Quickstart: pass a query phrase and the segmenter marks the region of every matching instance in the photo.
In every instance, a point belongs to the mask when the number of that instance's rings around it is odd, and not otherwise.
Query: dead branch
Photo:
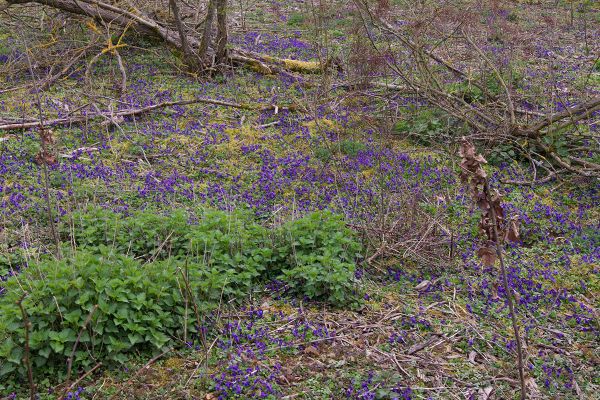
[[[204,98],[196,98],[196,99],[176,101],[168,101],[140,108],[122,110],[117,112],[99,112],[95,114],[52,119],[43,121],[43,126],[47,127],[54,126],[62,126],[76,124],[99,118],[103,118],[109,120],[116,120],[125,117],[131,117],[167,107],[188,105],[200,103],[249,110],[266,110],[275,108],[291,110],[293,108],[275,106],[257,107],[253,105],[229,102]],[[27,122],[11,123],[0,125],[0,129],[5,131],[34,128],[42,126],[42,121],[38,120],[28,120]]]
[[[98,307],[97,303],[89,313],[81,328],[74,344],[71,352],[69,357],[67,361],[67,372],[66,383],[70,380],[72,369],[72,364],[76,349],[81,339],[81,337],[85,329],[87,329],[87,325],[90,323],[93,316]]]
[[[123,27],[129,27],[139,33],[160,38],[169,45],[183,51],[183,46],[180,34],[175,30],[171,29],[148,17],[137,14],[98,0],[6,0],[10,4],[22,4],[35,3],[51,7],[74,14],[90,17],[102,21],[109,21],[113,24]],[[259,72],[270,73],[276,73],[283,70],[290,70],[300,72],[315,72],[323,69],[317,62],[316,69],[313,63],[304,64],[294,63],[288,60],[247,51],[238,48],[226,49],[227,37],[226,22],[225,18],[226,0],[218,0],[215,5],[215,11],[218,25],[216,49],[215,49],[217,58],[221,57],[235,64],[248,65],[253,68],[260,66]],[[204,46],[207,46],[208,39],[203,43],[192,35],[185,35],[185,42],[192,49],[199,49],[199,55],[202,56]],[[207,18],[207,23],[211,21]],[[266,64],[267,68],[263,68]]]
[[[119,89],[119,94],[122,95],[126,92],[127,88],[127,76],[123,61],[121,56],[118,50],[115,49],[114,53],[116,58],[117,58],[118,67],[121,74],[121,79]]]
[[[461,47],[475,49],[468,56],[470,65],[484,66],[484,71],[477,75],[467,74],[435,53],[436,46],[431,46],[441,33],[424,31],[416,34],[409,29],[397,28],[369,9],[367,2],[363,0],[354,0],[371,45],[399,81],[403,83],[402,88],[413,92],[430,104],[469,126],[473,133],[471,137],[483,141],[492,146],[503,144],[513,145],[516,152],[527,158],[535,155],[562,171],[589,177],[600,177],[600,165],[593,161],[594,157],[581,157],[576,149],[586,148],[586,151],[597,154],[599,150],[597,141],[589,143],[589,135],[581,134],[577,124],[586,119],[593,118],[600,109],[600,96],[581,100],[580,104],[556,113],[530,112],[516,108],[520,100],[518,92],[513,91],[492,60],[459,24],[450,35],[443,35],[445,39],[458,40]],[[450,85],[444,84],[449,78],[466,88],[477,87],[481,94],[473,97],[466,89],[455,89]],[[488,92],[486,78],[493,76],[503,94],[493,95]],[[382,38],[387,38],[389,47],[395,47],[394,58],[382,43]],[[373,27],[378,29],[382,36],[374,38]],[[462,35],[456,35],[456,31],[462,31]],[[549,99],[541,104],[553,102]]]
[[[70,391],[74,388],[84,379],[90,375],[99,368],[103,365],[102,362],[100,362],[97,364],[88,371],[86,372],[69,386],[65,391],[65,395],[60,399],[66,399],[66,397]]]

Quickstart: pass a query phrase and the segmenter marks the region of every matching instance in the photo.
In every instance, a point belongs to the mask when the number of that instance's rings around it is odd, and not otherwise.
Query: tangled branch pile
[[[600,96],[593,90],[578,89],[571,85],[567,94],[562,95],[554,87],[544,88],[541,96],[533,94],[511,61],[494,53],[495,46],[490,41],[514,41],[510,51],[529,51],[526,40],[517,38],[508,25],[497,27],[496,31],[484,32],[471,28],[469,21],[476,17],[476,11],[468,9],[459,12],[451,7],[435,6],[411,7],[405,14],[391,15],[373,7],[365,0],[354,0],[355,4],[373,48],[385,66],[385,77],[395,80],[388,87],[415,93],[428,104],[438,108],[456,122],[454,132],[448,140],[456,141],[463,135],[491,146],[508,145],[525,161],[530,161],[534,171],[533,182],[520,182],[530,184],[549,180],[565,172],[587,177],[600,177],[600,165],[599,161],[600,141],[596,128],[600,114]],[[545,177],[540,177],[536,172],[538,168],[545,170]],[[547,68],[558,68],[552,64]]]

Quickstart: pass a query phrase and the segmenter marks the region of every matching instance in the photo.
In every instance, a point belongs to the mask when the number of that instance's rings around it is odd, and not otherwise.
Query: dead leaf
[[[487,173],[482,169],[484,168],[478,167],[476,171],[475,170],[476,177],[480,178],[482,180],[486,178],[487,178]]]
[[[499,286],[498,282],[494,282],[492,285],[491,291],[492,293],[492,299],[497,300],[499,299],[498,290],[498,286]]]
[[[427,289],[430,285],[431,283],[429,280],[425,280],[421,282],[416,286],[415,285],[415,290],[420,291]]]
[[[468,158],[473,158],[475,154],[475,150],[474,146],[463,137],[461,141],[461,144],[459,150],[459,154],[461,157]]]
[[[526,378],[525,383],[527,390],[529,394],[530,398],[534,399],[535,398],[541,398],[541,393],[533,377],[528,377],[530,378]]]
[[[39,135],[43,146],[50,145],[54,144],[53,131],[49,129],[44,129],[40,127]]]
[[[494,249],[490,247],[482,247],[478,250],[477,254],[478,256],[482,261],[484,265],[489,267],[493,266],[496,260],[496,253]]]
[[[468,358],[469,360],[472,364],[476,364],[476,361],[475,361],[477,354],[475,351],[471,351],[469,354]]]
[[[46,151],[41,151],[35,156],[35,160],[37,164],[41,165],[43,164],[48,165],[52,165],[56,164],[57,161],[55,156],[50,153]]]
[[[319,356],[320,353],[319,352],[314,346],[309,346],[304,350],[304,354],[315,356]]]
[[[520,238],[518,229],[517,224],[515,220],[511,220],[508,228],[506,234],[506,239],[512,242],[517,242]]]
[[[485,388],[479,390],[478,394],[478,400],[487,400],[489,399],[492,392],[493,392],[493,387],[491,386],[489,386]]]
[[[487,162],[484,157],[480,154],[479,154],[474,157],[474,160],[480,163],[482,163],[486,164]]]
[[[516,304],[520,304],[521,296],[516,290],[512,289],[513,294],[513,298],[514,297],[516,302],[518,303]]]
[[[479,207],[482,211],[486,211],[489,210],[490,206],[488,201],[487,201],[486,197],[483,193],[479,193],[478,196],[477,203]]]

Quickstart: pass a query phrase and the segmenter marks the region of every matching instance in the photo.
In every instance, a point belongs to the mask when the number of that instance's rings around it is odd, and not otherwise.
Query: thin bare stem
[[[44,132],[44,121],[39,88],[35,89],[36,100],[39,116],[39,133],[42,150],[41,165],[44,183],[44,195],[46,204],[48,221],[51,235],[55,243],[55,254],[56,258],[60,259],[61,255],[60,238],[56,229],[50,196],[50,187],[47,160],[47,155],[50,154],[47,147],[47,139],[45,138],[52,134]],[[30,75],[35,82],[36,80],[28,48],[25,50]]]
[[[518,365],[521,390],[521,400],[526,400],[526,389],[524,373],[523,358],[523,353],[518,324],[515,311],[512,292],[509,286],[506,269],[503,256],[502,245],[499,239],[496,217],[495,206],[490,206],[490,212],[496,251],[500,264],[504,288],[506,293],[512,325],[514,332],[517,348]],[[484,186],[485,194],[488,199],[491,199],[491,197],[488,180],[486,178]]]
[[[28,294],[26,291],[16,303],[18,306],[21,312],[24,324],[25,332],[25,349],[24,356],[23,360],[26,366],[27,370],[28,379],[30,390],[30,399],[33,400],[36,398],[36,393],[35,386],[33,378],[33,374],[30,355],[30,350],[29,337],[31,326],[27,313],[23,305],[23,301]]]
[[[80,341],[82,335],[87,326],[90,322],[94,314],[98,307],[97,303],[92,309],[88,315],[82,326],[74,344],[70,355],[68,359],[67,366],[67,375],[66,379],[67,383],[70,380],[72,368],[72,364],[75,352],[78,345]]]

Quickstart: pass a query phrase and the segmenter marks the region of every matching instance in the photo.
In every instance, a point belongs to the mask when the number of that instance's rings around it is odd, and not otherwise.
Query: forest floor
[[[123,214],[143,209],[161,213],[203,205],[223,210],[249,209],[261,223],[276,225],[316,209],[327,209],[344,216],[349,226],[358,225],[384,231],[398,224],[423,234],[426,244],[407,234],[406,243],[392,244],[383,257],[359,263],[355,276],[356,302],[350,307],[337,307],[288,295],[276,282],[255,289],[247,299],[223,309],[204,342],[170,349],[153,358],[141,353],[118,367],[100,368],[71,388],[68,399],[209,399],[225,398],[340,399],[512,399],[519,394],[514,338],[498,268],[482,266],[476,255],[478,214],[459,179],[455,151],[415,137],[432,137],[455,128],[410,96],[395,96],[394,123],[385,131],[373,121],[382,109],[379,91],[354,92],[340,86],[323,92],[322,76],[281,73],[270,77],[243,67],[201,81],[182,71],[183,66],[168,48],[131,35],[122,53],[128,77],[127,92],[114,100],[119,73],[114,57],[101,57],[94,66],[92,87],[84,82],[85,65],[41,95],[46,119],[66,116],[92,101],[106,109],[120,110],[197,97],[216,99],[252,107],[234,108],[202,103],[161,109],[146,115],[103,124],[101,120],[52,129],[60,162],[50,169],[50,185],[62,231],[69,234],[69,215],[95,205]],[[522,242],[507,247],[506,258],[524,340],[527,385],[531,398],[593,399],[600,388],[600,208],[598,181],[552,182],[533,187],[500,185],[500,179],[521,179],[528,166],[500,147],[487,155],[492,182],[502,190],[507,214],[519,217]],[[496,7],[482,10],[476,21],[483,25],[499,20],[501,36],[512,29],[526,46],[517,62],[532,91],[532,109],[547,109],[553,105],[535,103],[535,93],[552,72],[556,83],[600,93],[598,54],[600,10],[588,9],[586,27],[578,13],[570,24],[570,7],[500,1]],[[0,136],[0,275],[6,280],[20,262],[38,259],[53,250],[45,213],[42,172],[33,159],[40,148],[35,130]],[[252,50],[295,60],[315,60],[319,43],[310,27],[311,15],[304,2],[274,2],[268,8],[256,6],[235,15],[232,43]],[[22,50],[21,40],[0,24],[0,90],[29,80],[28,72],[11,73],[10,60]],[[35,98],[26,89],[0,93],[0,116],[6,119],[37,115]],[[353,43],[344,31],[354,22],[344,9],[332,9],[328,47],[342,50]],[[28,386],[0,382],[0,396],[26,398]],[[51,379],[40,383],[42,399],[58,398]],[[75,32],[38,34],[35,40],[43,41]],[[551,58],[559,66],[549,72],[539,66]],[[365,251],[370,257],[382,242],[368,242]],[[509,38],[500,38],[494,45],[500,53]]]

